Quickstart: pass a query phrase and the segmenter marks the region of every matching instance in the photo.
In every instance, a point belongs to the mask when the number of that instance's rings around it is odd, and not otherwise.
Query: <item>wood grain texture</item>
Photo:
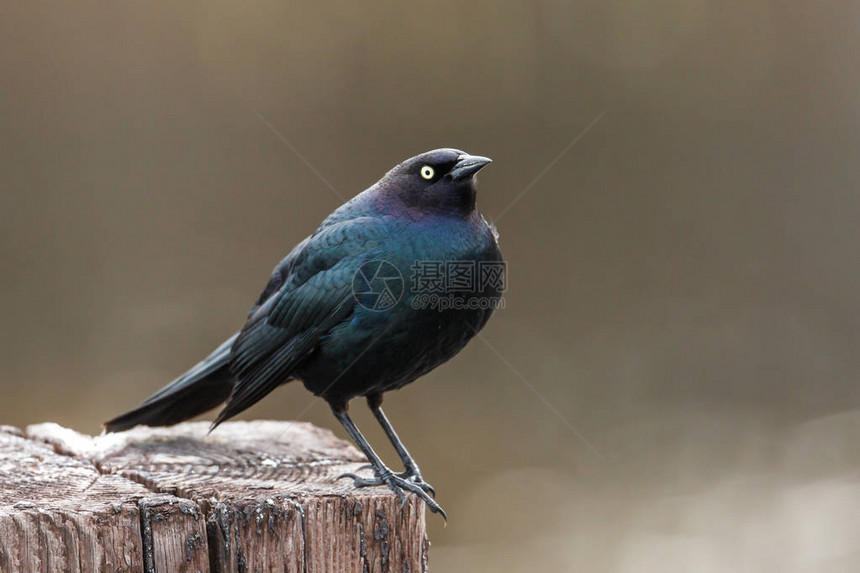
[[[142,428],[92,438],[50,423],[28,427],[25,433],[0,429],[0,571],[230,571],[315,572],[427,572],[427,549],[423,503],[412,496],[402,509],[399,499],[384,487],[354,491],[349,480],[335,480],[343,472],[356,471],[366,462],[356,449],[330,432],[302,422],[226,422],[209,435],[207,423],[188,423],[162,429]]]
[[[167,495],[145,497],[140,503],[142,535],[144,552],[143,559],[144,571],[151,572],[201,573],[212,569],[209,562],[207,533],[204,519],[197,505],[189,500],[180,499]]]

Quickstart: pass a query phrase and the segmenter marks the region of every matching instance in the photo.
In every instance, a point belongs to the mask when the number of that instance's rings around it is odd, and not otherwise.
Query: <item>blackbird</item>
[[[383,394],[408,384],[453,357],[484,326],[498,305],[504,287],[505,271],[496,230],[477,210],[475,174],[492,160],[453,149],[438,149],[415,156],[394,167],[379,181],[334,211],[277,265],[242,328],[199,363],[132,410],[104,423],[110,433],[139,425],[164,426],[181,422],[226,402],[212,427],[250,407],[281,384],[300,379],[307,389],[324,400],[369,461],[374,477],[345,474],[358,488],[385,484],[405,502],[408,491],[422,498],[433,512],[445,513],[432,497],[436,492],[426,481],[381,408]],[[406,468],[398,474],[387,468],[347,414],[350,399],[363,396]]]

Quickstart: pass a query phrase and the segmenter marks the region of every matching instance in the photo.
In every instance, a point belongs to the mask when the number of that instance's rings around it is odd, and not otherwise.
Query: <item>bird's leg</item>
[[[337,408],[332,407],[332,411],[356,444],[367,457],[376,476],[372,479],[368,479],[349,473],[341,475],[338,479],[346,477],[353,479],[354,486],[358,488],[382,485],[386,485],[396,494],[400,497],[403,506],[406,501],[406,494],[404,490],[414,493],[423,500],[432,512],[439,513],[447,520],[446,513],[429,495],[426,491],[411,481],[393,473],[382,461],[355,425],[349,416],[345,407]]]
[[[425,491],[431,494],[435,497],[435,489],[423,479],[418,466],[414,459],[404,445],[390,422],[381,407],[382,401],[382,394],[372,394],[367,397],[368,405],[404,464],[405,472],[398,474],[402,478],[411,480]]]

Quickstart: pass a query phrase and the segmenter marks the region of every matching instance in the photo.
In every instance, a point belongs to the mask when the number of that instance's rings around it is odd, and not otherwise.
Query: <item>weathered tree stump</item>
[[[164,429],[138,428],[122,433],[91,437],[51,424],[32,425],[24,432],[0,425],[0,572],[247,572],[426,572],[428,544],[425,532],[424,503],[412,496],[403,508],[398,497],[385,488],[353,490],[350,480],[335,480],[343,472],[354,472],[366,462],[357,450],[328,431],[303,422],[227,422],[208,435],[208,422],[188,423]]]

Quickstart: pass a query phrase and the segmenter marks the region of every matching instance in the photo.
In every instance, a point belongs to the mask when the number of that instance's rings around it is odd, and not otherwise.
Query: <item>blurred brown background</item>
[[[433,571],[742,572],[844,572],[860,566],[860,402],[858,332],[860,325],[860,194],[860,77],[857,66],[860,8],[845,2],[597,1],[376,3],[198,2],[4,2],[0,22],[0,422],[21,425],[50,419],[90,433],[182,372],[238,327],[275,263],[339,204],[338,196],[255,115],[257,109],[338,192],[352,197],[405,157],[436,147],[453,146],[496,159],[482,175],[478,204],[497,222],[510,269],[506,305],[483,333],[504,360],[478,340],[448,365],[386,400],[390,415],[452,517],[447,529],[430,517]],[[280,389],[246,414],[249,418],[307,419],[337,429],[325,405],[296,384]],[[606,109],[606,115],[529,188],[533,181]],[[358,421],[376,443],[384,438],[358,407]]]

